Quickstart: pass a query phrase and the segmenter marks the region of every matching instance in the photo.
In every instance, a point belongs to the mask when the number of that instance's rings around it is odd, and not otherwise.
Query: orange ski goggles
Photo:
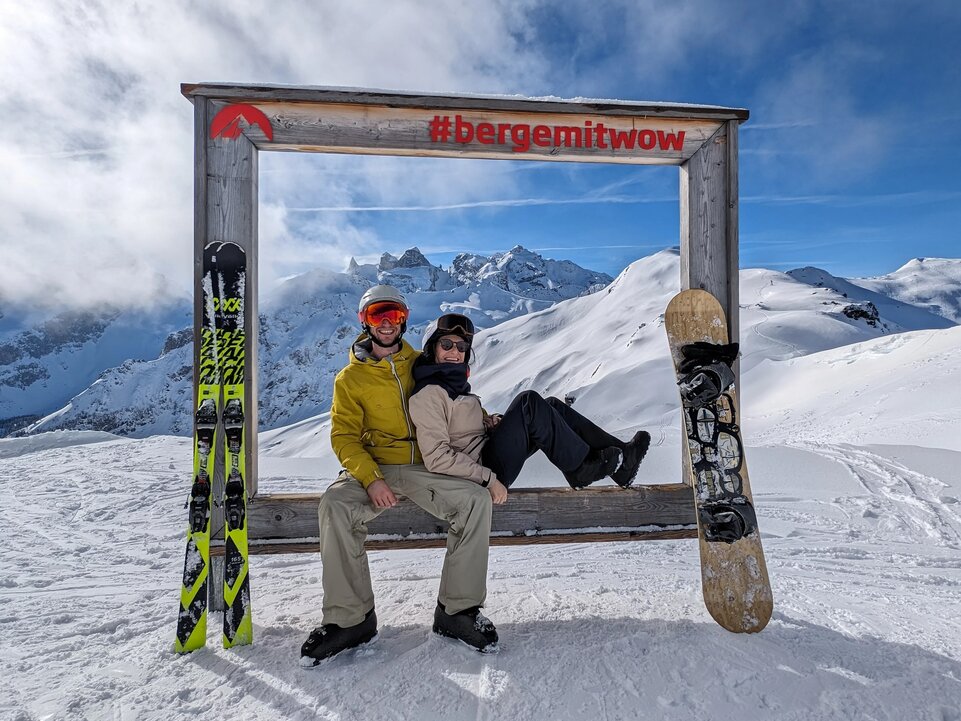
[[[362,315],[362,319],[363,323],[372,327],[377,327],[385,320],[394,325],[400,326],[407,321],[409,317],[409,310],[404,306],[392,301],[385,301],[370,304],[364,311]]]

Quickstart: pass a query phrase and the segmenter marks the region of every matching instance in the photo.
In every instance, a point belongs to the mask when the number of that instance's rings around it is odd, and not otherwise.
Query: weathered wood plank
[[[724,123],[714,120],[582,113],[577,115],[543,111],[536,113],[472,108],[456,111],[342,103],[338,104],[267,102],[248,103],[266,116],[272,133],[270,139],[259,125],[242,124],[243,132],[259,150],[325,152],[436,157],[486,158],[678,165],[696,152]],[[218,110],[228,106],[220,100],[211,103]],[[432,130],[434,121],[445,123]]]
[[[597,533],[539,534],[512,536],[490,536],[490,546],[541,545],[554,545],[559,544],[694,539],[698,538],[696,525],[682,528],[621,531]],[[414,550],[446,547],[446,534],[427,538],[369,538],[365,544],[366,550]],[[249,555],[276,555],[296,553],[318,553],[318,543],[317,539],[308,541],[272,543],[253,540],[249,546]],[[223,544],[211,546],[211,557],[216,558],[223,557]]]
[[[680,178],[681,263],[681,289],[698,288],[708,291],[726,305],[730,304],[732,283],[736,287],[738,280],[736,264],[731,275],[728,230],[729,199],[728,154],[728,138],[726,125],[703,145],[696,154],[681,167]],[[732,308],[724,307],[725,314],[730,315]]]
[[[245,394],[245,468],[248,493],[252,495],[257,491],[258,466],[257,340],[259,333],[259,317],[257,301],[257,206],[258,168],[256,147],[242,135],[236,138],[210,138],[209,125],[215,111],[208,100],[199,99],[195,104],[194,289],[194,388],[196,393],[199,364],[203,262],[203,249],[210,242],[231,241],[241,245],[248,253],[248,271],[245,291],[246,373]],[[223,561],[215,558],[210,565],[208,588],[209,607],[213,610],[223,610]],[[212,485],[214,498],[222,498],[224,482],[224,450],[221,442],[215,449],[215,471]],[[211,510],[211,528],[223,527],[223,506],[215,504]]]
[[[690,488],[683,484],[637,486],[631,489],[601,488],[578,491],[562,488],[516,489],[511,491],[507,504],[493,508],[491,545],[534,543],[559,543],[687,537],[696,522]],[[294,552],[300,545],[315,546],[319,531],[317,508],[322,494],[263,494],[252,501],[249,508],[249,532],[252,546],[257,545],[257,553],[279,553],[289,546]],[[368,524],[371,547],[443,547],[447,524],[424,511],[402,496],[399,505],[383,513]]]
[[[391,91],[357,88],[307,86],[301,87],[261,84],[183,83],[180,88],[183,95],[192,100],[198,97],[227,101],[233,103],[286,102],[311,103],[348,103],[358,105],[379,105],[401,108],[422,108],[456,111],[473,109],[499,111],[542,112],[564,113],[700,119],[723,121],[729,120],[746,121],[749,116],[749,110],[721,106],[615,100],[584,100],[473,95],[456,95]]]
[[[207,586],[208,604],[209,609],[213,611],[221,611],[225,610],[224,591],[224,545],[214,543],[211,547]]]
[[[727,188],[726,239],[728,290],[726,302],[727,307],[725,311],[727,318],[730,340],[739,341],[739,174],[738,154],[739,150],[738,122],[729,122],[725,123],[727,135],[726,174]],[[739,388],[739,359],[734,368]]]

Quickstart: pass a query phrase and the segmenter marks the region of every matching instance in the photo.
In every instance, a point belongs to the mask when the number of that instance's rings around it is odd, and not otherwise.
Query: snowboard
[[[758,528],[739,425],[739,410],[735,385],[726,386],[734,379],[733,373],[720,358],[730,349],[727,323],[722,307],[715,297],[704,290],[693,289],[681,292],[671,300],[665,313],[665,326],[681,395],[690,472],[688,481],[693,488],[697,519],[703,596],[709,614],[725,629],[738,633],[754,633],[763,629],[771,618],[773,599]]]

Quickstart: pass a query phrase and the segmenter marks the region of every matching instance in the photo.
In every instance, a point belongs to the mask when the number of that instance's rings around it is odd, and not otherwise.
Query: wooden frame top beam
[[[748,109],[677,103],[604,99],[581,99],[541,98],[500,95],[457,95],[338,87],[204,83],[182,83],[181,88],[182,94],[189,99],[200,98],[236,103],[285,102],[384,106],[388,107],[447,110],[477,110],[652,117],[717,121],[736,120],[744,123],[749,117]]]
[[[211,119],[208,133],[211,139],[229,141],[242,135],[260,151],[307,152],[544,161],[564,161],[662,165],[685,164],[726,122],[740,122],[748,111],[715,107],[610,101],[578,101],[480,96],[453,96],[319,88],[289,88],[275,86],[185,85],[182,92],[193,102],[208,106]]]

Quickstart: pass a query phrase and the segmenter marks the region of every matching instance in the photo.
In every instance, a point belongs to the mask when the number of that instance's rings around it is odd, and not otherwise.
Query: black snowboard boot
[[[301,649],[301,666],[315,666],[321,661],[331,657],[345,650],[359,646],[372,640],[377,634],[377,621],[375,612],[372,608],[366,615],[363,621],[356,625],[344,628],[334,624],[325,624],[313,630]]]
[[[483,653],[496,653],[498,649],[498,636],[494,624],[482,614],[479,607],[474,607],[464,610],[452,615],[448,615],[439,601],[435,611],[433,632],[442,636],[457,639]]]
[[[619,467],[611,474],[611,478],[621,487],[626,488],[631,486],[636,476],[639,466],[649,447],[651,438],[649,432],[639,431],[634,436],[625,446],[622,461]]]
[[[612,446],[598,451],[591,450],[581,465],[572,471],[564,473],[566,479],[571,487],[577,489],[584,488],[612,473],[617,468],[622,455],[621,449]]]

